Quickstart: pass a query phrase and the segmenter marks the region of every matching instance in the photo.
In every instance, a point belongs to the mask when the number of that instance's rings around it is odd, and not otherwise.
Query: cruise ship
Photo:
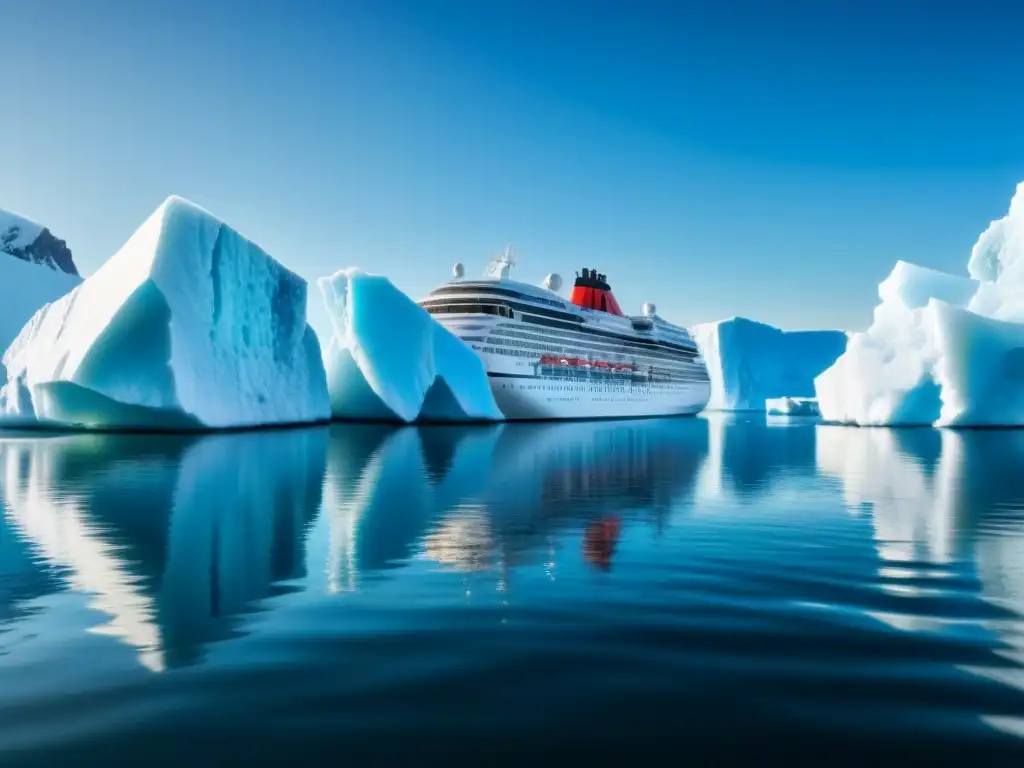
[[[433,317],[477,352],[484,363],[498,407],[509,420],[634,417],[695,414],[704,408],[710,398],[710,383],[704,359],[687,331],[660,318],[652,304],[645,304],[641,316],[626,316],[621,310],[603,273],[585,267],[577,276],[569,299],[560,297],[561,277],[550,273],[540,286],[514,280],[509,276],[514,263],[509,250],[489,264],[484,279],[466,279],[461,263],[454,266],[453,279],[432,291],[419,302]]]

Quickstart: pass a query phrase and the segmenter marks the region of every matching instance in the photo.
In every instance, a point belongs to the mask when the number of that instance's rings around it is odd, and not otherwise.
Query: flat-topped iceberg
[[[36,312],[3,356],[9,380],[0,392],[0,422],[97,429],[210,429],[321,421],[330,417],[325,375],[318,342],[306,319],[307,284],[252,243],[202,209],[175,196],[164,202],[113,257],[71,293]]]
[[[384,277],[368,274],[356,269],[347,269],[318,280],[334,332],[325,352],[331,411],[334,417],[345,419],[379,419],[406,422],[499,420],[503,417],[493,398],[485,368],[478,355]]]
[[[900,261],[879,288],[881,302],[875,310],[873,323],[866,332],[853,334],[846,352],[814,382],[821,412],[827,421],[864,425],[1024,426],[1024,201],[1024,183],[1018,187],[1007,216],[992,223],[975,244],[968,266],[970,278],[953,276]]]
[[[847,339],[845,332],[831,330],[809,331],[784,331],[769,325],[744,318],[737,317],[727,320],[696,325],[689,330],[705,358],[711,382],[711,398],[707,406],[709,410],[746,411],[765,411],[767,400],[784,397],[799,398],[814,397],[814,378],[831,365],[846,347]]]

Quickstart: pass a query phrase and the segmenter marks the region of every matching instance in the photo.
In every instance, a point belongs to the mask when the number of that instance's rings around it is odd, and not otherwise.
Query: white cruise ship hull
[[[520,329],[536,336],[536,327],[514,321],[442,316],[438,320],[476,351],[484,364],[497,405],[507,420],[537,420],[652,417],[693,415],[699,413],[710,399],[710,381],[705,377],[698,381],[651,382],[588,370],[554,372],[537,364],[540,347],[526,349],[521,356],[513,356],[518,351],[493,345],[502,341],[493,334],[496,327],[514,331]],[[703,362],[691,364],[695,370]]]
[[[710,384],[694,385],[681,391],[666,392],[640,387],[618,387],[599,384],[584,384],[568,386],[564,383],[547,381],[542,379],[516,379],[491,376],[491,388],[498,406],[508,420],[631,418],[697,414],[704,408],[710,398]]]

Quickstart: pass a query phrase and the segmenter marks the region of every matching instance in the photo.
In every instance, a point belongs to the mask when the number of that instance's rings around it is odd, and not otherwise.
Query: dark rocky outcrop
[[[48,229],[44,228],[33,242],[24,246],[15,246],[19,239],[20,229],[19,225],[13,225],[4,232],[0,232],[0,252],[6,253],[20,259],[38,264],[46,265],[55,270],[78,276],[79,274],[73,260],[72,254],[65,241],[55,237]]]

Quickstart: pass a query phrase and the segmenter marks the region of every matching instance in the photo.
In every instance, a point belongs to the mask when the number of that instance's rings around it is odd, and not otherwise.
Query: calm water
[[[463,758],[581,761],[619,755],[680,765],[716,758],[811,757],[817,761],[862,758],[1020,766],[1024,750],[1024,431],[854,430],[750,417],[416,429],[359,425],[196,438],[121,436],[0,437],[0,760],[4,765],[302,763],[378,764]]]

